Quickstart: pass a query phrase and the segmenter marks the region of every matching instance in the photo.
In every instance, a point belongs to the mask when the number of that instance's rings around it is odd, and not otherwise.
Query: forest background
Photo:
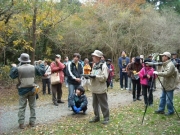
[[[1,73],[3,72],[2,68],[6,65],[10,65],[12,63],[18,63],[17,58],[24,52],[29,53],[32,63],[36,60],[42,60],[46,59],[53,60],[55,54],[60,54],[63,60],[66,55],[71,59],[73,53],[78,52],[82,55],[82,60],[87,57],[91,59],[91,53],[96,49],[101,50],[107,58],[111,58],[117,69],[117,64],[118,58],[124,49],[129,57],[135,56],[143,54],[145,57],[152,53],[160,53],[164,51],[175,52],[180,53],[180,0],[108,0],[86,1],[86,3],[82,3],[77,0],[47,0],[1,0],[0,5],[0,57]]]

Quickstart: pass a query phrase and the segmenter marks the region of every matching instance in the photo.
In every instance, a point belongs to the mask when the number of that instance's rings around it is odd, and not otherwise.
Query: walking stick
[[[168,98],[170,102],[173,107],[173,110],[174,108],[176,115],[177,113],[177,115],[180,120],[180,117],[175,108],[172,102],[169,97],[169,96],[166,91],[163,85],[158,76],[157,74],[157,77],[160,83],[163,88],[163,90]]]
[[[152,92],[153,82],[155,81],[153,81],[155,77],[154,76],[156,75],[153,75],[152,80],[150,85],[148,98],[149,100],[150,94],[151,90]],[[142,120],[142,124],[143,124],[144,118],[149,104],[149,101],[147,101],[147,103],[145,107],[145,109]]]

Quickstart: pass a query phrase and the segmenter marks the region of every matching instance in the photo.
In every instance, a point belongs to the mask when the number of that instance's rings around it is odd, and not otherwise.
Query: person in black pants
[[[141,82],[143,93],[145,106],[146,105],[152,106],[153,104],[153,84],[154,76],[153,71],[154,71],[153,67],[152,67],[147,63],[145,62],[150,62],[152,61],[148,58],[144,60],[144,67],[140,70],[139,74],[140,80],[140,84]]]
[[[136,101],[136,99],[139,100],[141,100],[140,97],[141,86],[140,81],[139,75],[138,75],[140,70],[142,69],[142,64],[140,62],[140,57],[136,57],[135,60],[135,62],[132,62],[129,66],[129,70],[131,75],[133,87],[133,93],[132,91],[133,97],[133,101]],[[137,90],[137,94],[136,96],[136,92]]]
[[[51,67],[49,66],[47,61],[44,61],[45,70],[45,74],[42,76],[42,82],[43,86],[42,84],[43,88],[43,95],[47,94],[46,93],[46,85],[47,83],[48,90],[48,94],[51,94],[50,85],[50,79],[51,71]]]

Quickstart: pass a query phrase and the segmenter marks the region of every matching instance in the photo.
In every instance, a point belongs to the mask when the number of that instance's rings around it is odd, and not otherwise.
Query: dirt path
[[[69,111],[67,107],[67,100],[65,104],[60,104],[59,106],[55,106],[50,102],[49,101],[45,102],[39,102],[37,101],[36,115],[37,119],[36,124],[42,124],[51,122],[59,120],[60,118],[64,116],[71,115],[73,111]],[[18,105],[10,108],[6,107],[7,108],[0,108],[0,134],[5,133],[12,134],[14,130],[15,131],[19,130],[20,131],[18,128],[18,115],[17,117],[18,111]],[[114,108],[118,106],[119,105],[127,105],[133,102],[132,99],[132,94],[124,90],[125,91],[120,91],[119,89],[119,91],[108,93],[108,100],[110,108]],[[87,113],[93,111],[92,106],[92,98],[90,95],[88,98],[88,109]],[[29,112],[29,107],[27,107],[25,117],[25,124],[28,124]],[[161,90],[158,90],[154,92],[154,97],[156,98],[160,96],[161,92]],[[143,100],[141,101],[142,103],[143,101]],[[138,102],[140,102],[139,101],[135,101]]]

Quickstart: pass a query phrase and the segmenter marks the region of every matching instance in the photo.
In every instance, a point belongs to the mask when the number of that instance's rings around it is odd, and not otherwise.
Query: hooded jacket
[[[176,87],[176,79],[175,75],[176,75],[175,67],[172,61],[170,60],[165,61],[167,62],[163,62],[163,66],[162,67],[163,71],[162,72],[158,72],[158,76],[164,77],[163,78],[162,85],[163,85],[166,91],[170,91],[175,89]]]
[[[147,67],[145,66],[140,70],[139,75],[140,79],[140,83],[143,85],[148,85],[148,79],[149,81],[152,80],[153,76],[153,72],[155,70],[151,67]],[[151,78],[147,78],[147,75],[151,76],[149,77]]]
[[[69,102],[71,107],[76,106],[76,107],[85,108],[83,107],[87,106],[88,103],[87,98],[85,94],[83,94],[79,96],[75,94],[72,94],[74,95],[69,98]]]
[[[106,66],[106,62],[102,63],[103,62],[98,62],[100,63],[97,63],[93,66],[91,74],[94,75],[96,75],[96,78],[91,78],[91,83],[90,88],[92,92],[92,93],[99,94],[105,93],[107,89],[106,81],[108,77],[109,74],[107,64]]]

